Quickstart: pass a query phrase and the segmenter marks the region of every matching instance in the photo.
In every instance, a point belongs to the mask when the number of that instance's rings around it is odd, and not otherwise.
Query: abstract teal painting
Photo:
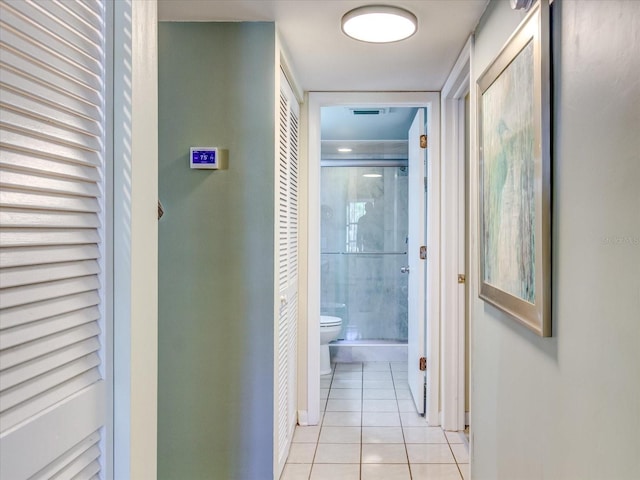
[[[478,189],[479,193],[478,212],[479,248],[479,297],[505,312],[519,322],[542,336],[551,336],[551,135],[550,102],[551,92],[550,73],[549,0],[539,0],[532,8],[502,49],[478,79]]]
[[[484,281],[523,300],[533,303],[535,298],[535,229],[534,184],[533,65],[533,44],[529,42],[502,74],[483,94],[483,185],[484,199],[483,206]]]

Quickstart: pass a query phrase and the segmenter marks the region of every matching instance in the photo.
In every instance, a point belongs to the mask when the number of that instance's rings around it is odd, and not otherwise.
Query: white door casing
[[[420,144],[420,137],[425,134],[425,118],[424,111],[421,107],[417,112],[408,133],[408,155],[409,173],[408,198],[409,208],[407,257],[409,270],[408,289],[408,378],[409,386],[418,414],[425,414],[425,397],[424,392],[425,378],[425,372],[420,370],[419,358],[426,357],[425,318],[425,300],[426,260],[421,258],[420,251],[421,247],[426,245],[425,237],[426,209],[425,181],[426,171],[426,151]]]
[[[305,294],[306,299],[307,333],[305,348],[298,353],[306,358],[305,369],[300,372],[299,381],[307,386],[306,404],[298,406],[305,414],[308,426],[318,424],[320,416],[319,398],[320,394],[319,338],[320,306],[320,149],[321,145],[320,118],[321,108],[327,106],[374,107],[427,107],[426,121],[429,138],[429,156],[427,165],[428,205],[437,212],[439,208],[439,147],[440,97],[438,92],[309,92],[307,109],[308,129],[306,183],[307,209],[301,221],[306,223],[301,229],[306,230],[307,254],[302,260],[307,266],[308,285]],[[433,215],[428,220],[427,243],[430,249],[427,271],[427,311],[426,320],[428,369],[427,374],[427,384],[438,386],[439,382],[439,254],[439,215]],[[438,387],[427,390],[427,422],[433,425],[439,425],[438,410]]]
[[[442,425],[445,430],[456,431],[465,429],[465,338],[467,334],[465,324],[465,291],[471,280],[465,261],[465,122],[464,99],[470,89],[470,59],[471,37],[460,54],[443,89],[442,107],[443,125],[443,153],[442,178],[442,209],[444,218],[450,219],[442,226],[442,291],[441,295],[442,319]],[[458,283],[458,274],[465,274],[465,283]]]

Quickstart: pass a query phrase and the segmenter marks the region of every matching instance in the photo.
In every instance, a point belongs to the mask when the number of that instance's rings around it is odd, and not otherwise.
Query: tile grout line
[[[389,362],[389,367],[391,372],[391,376],[396,404],[397,411],[400,425],[400,430],[402,435],[405,454],[407,461],[407,465],[409,472],[409,476],[410,480],[414,479],[413,478],[411,467],[409,460],[408,453],[407,444],[404,432],[402,420],[402,416],[400,414],[399,401],[397,394],[396,385],[396,381],[391,364]]]
[[[447,440],[447,444],[454,459],[455,464],[461,479],[463,478],[461,470],[458,463],[457,458],[454,453],[450,443],[449,440],[448,436],[446,435],[446,431],[443,430],[443,431],[445,435],[445,439]]]
[[[446,431],[442,429],[445,436],[446,441],[452,455],[461,480],[465,480],[461,470],[460,465],[456,456],[453,450],[452,445],[450,441]]]
[[[316,457],[318,450],[320,442],[320,437],[322,433],[322,429],[324,428],[324,419],[326,412],[326,408],[327,408],[335,373],[335,367],[331,374],[331,379],[329,383],[329,386],[327,394],[327,398],[325,401],[324,409],[322,413],[322,421],[318,423],[320,423],[320,427],[318,433],[318,437],[316,441],[316,446],[314,450],[314,454],[312,458],[310,471],[309,472],[309,480],[310,480],[312,475]]]

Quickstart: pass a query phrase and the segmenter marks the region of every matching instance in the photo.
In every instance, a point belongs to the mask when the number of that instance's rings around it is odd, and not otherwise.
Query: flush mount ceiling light
[[[411,12],[397,7],[380,5],[368,5],[351,10],[342,17],[342,30],[348,36],[357,40],[373,43],[389,43],[403,40],[413,35],[417,30],[417,18]]]

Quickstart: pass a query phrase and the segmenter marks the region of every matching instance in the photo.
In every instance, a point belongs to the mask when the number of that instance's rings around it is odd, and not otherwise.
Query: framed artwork
[[[542,336],[551,336],[551,251],[550,118],[549,5],[547,0],[539,0],[493,61],[478,79],[479,172],[480,298],[507,313],[516,320]]]

